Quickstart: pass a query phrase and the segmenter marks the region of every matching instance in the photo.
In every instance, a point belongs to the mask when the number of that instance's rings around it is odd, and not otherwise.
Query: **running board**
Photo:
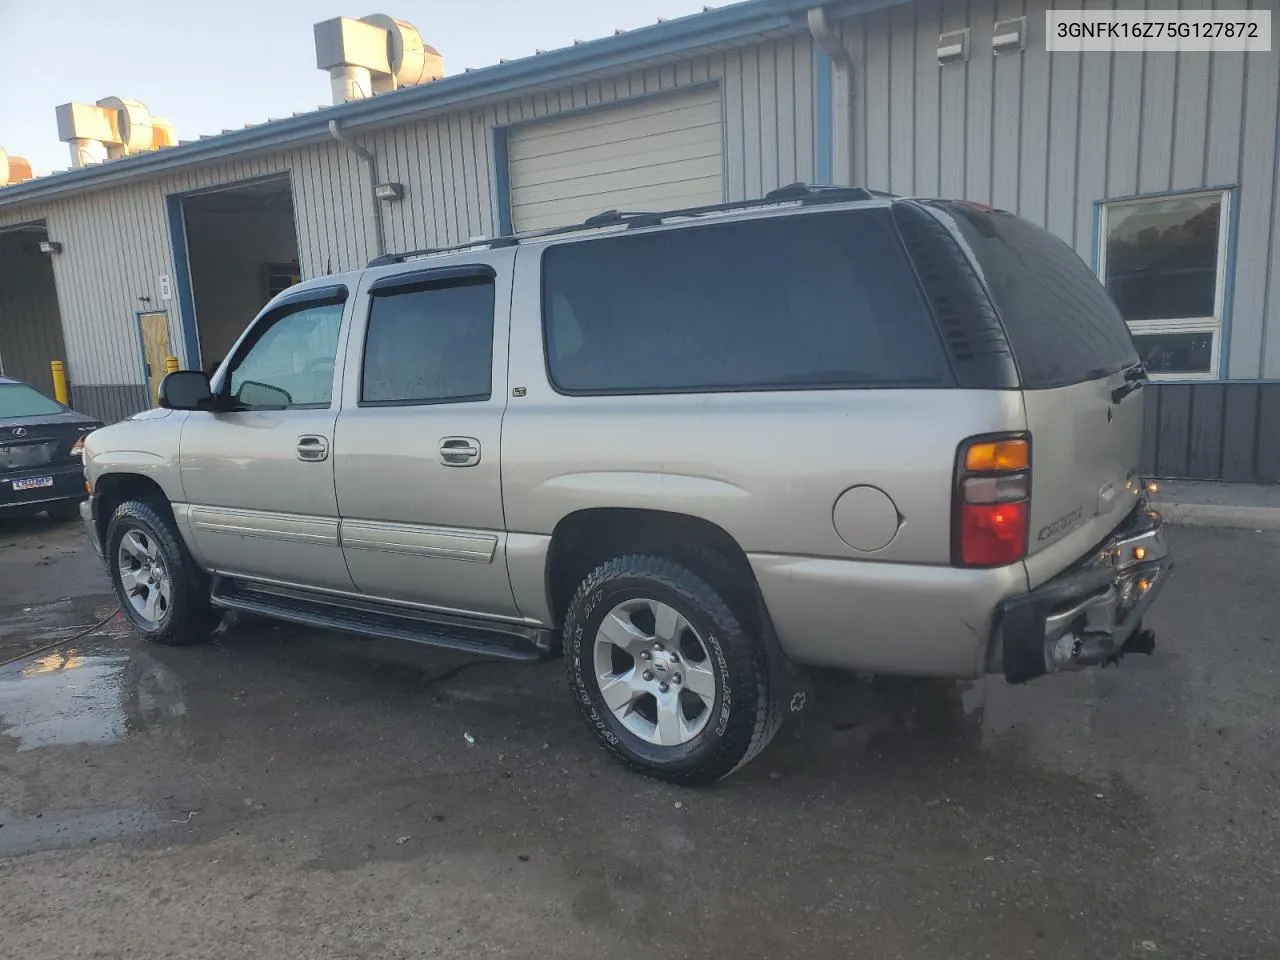
[[[413,610],[369,600],[341,597],[217,576],[214,580],[210,601],[216,607],[274,618],[316,628],[348,632],[371,637],[397,639],[464,652],[522,661],[545,659],[555,651],[554,636],[551,631]]]

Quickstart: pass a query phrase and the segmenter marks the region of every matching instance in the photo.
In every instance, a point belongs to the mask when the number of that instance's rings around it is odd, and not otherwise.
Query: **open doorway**
[[[0,230],[0,375],[26,381],[51,397],[54,393],[50,363],[53,359],[66,360],[66,350],[51,257],[57,255],[41,251],[41,243],[50,240],[44,221],[40,221]]]
[[[200,366],[212,374],[254,316],[271,297],[300,280],[297,239],[290,179],[285,174],[181,198]]]

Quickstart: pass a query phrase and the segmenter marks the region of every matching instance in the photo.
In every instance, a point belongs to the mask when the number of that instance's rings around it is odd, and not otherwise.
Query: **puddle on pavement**
[[[24,606],[7,606],[0,609],[0,663],[19,657],[61,638],[71,638],[109,617],[116,608],[115,597],[98,595],[73,598],[49,603]],[[97,638],[107,637],[120,639],[129,636],[131,628],[123,616],[117,616],[93,630],[89,636]]]
[[[128,650],[66,647],[42,653],[0,669],[0,733],[16,740],[20,751],[52,746],[117,743],[131,734],[158,729],[185,716],[186,708],[179,682],[167,669],[143,654]]]
[[[126,655],[82,655],[73,650],[48,652],[18,666],[17,670],[0,673],[0,725],[6,735],[17,739],[20,751],[55,745],[115,743],[125,736],[124,675],[129,659]]]
[[[83,812],[73,811],[50,811],[37,816],[15,817],[12,811],[0,807],[0,856],[11,856],[29,853],[39,850],[97,842],[108,842],[143,833],[163,826],[164,818],[137,810],[127,809]]]

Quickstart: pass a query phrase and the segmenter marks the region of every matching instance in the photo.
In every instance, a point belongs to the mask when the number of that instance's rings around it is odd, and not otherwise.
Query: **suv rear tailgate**
[[[1129,514],[1140,496],[1139,465],[1143,425],[1142,386],[1145,376],[1125,320],[1091,270],[1068,245],[1049,232],[1015,216],[962,203],[938,203],[934,209],[948,219],[964,239],[1006,331],[1019,372],[1031,445],[1031,485],[1027,570],[1032,589],[1069,567],[1102,541]]]
[[[1143,427],[1141,391],[1135,391],[1113,404],[1112,392],[1127,387],[1123,373],[1065,387],[1023,392],[1027,421],[1031,432],[1032,479],[1027,566],[1029,583],[1033,589],[1078,560],[1084,553],[1102,542],[1130,514],[1140,495],[1137,474]]]

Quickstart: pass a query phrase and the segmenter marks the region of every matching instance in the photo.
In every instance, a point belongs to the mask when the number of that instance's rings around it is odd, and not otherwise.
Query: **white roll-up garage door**
[[[707,87],[692,92],[649,98],[637,103],[514,127],[508,135],[512,222],[515,230],[533,230],[578,223],[595,214],[614,209],[634,211],[665,210],[719,202],[723,199],[722,124],[719,88]]]

